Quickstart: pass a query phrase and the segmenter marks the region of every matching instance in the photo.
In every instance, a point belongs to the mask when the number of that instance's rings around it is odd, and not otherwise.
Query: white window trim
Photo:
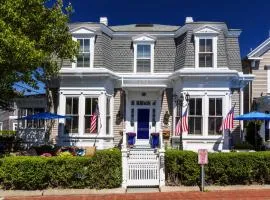
[[[267,67],[267,93],[270,94],[270,67]]]
[[[72,97],[76,97],[79,98],[78,119],[79,117],[78,128],[78,133],[62,134],[61,135],[61,136],[68,137],[96,137],[94,136],[101,137],[108,137],[112,135],[112,133],[108,135],[106,135],[106,96],[105,92],[100,92],[96,91],[90,92],[86,92],[82,94],[81,91],[77,91],[67,92],[68,91],[61,92],[60,90],[60,98],[59,113],[65,115],[66,111],[66,98]],[[91,134],[87,133],[87,135],[84,131],[85,125],[84,119],[85,113],[85,98],[96,98],[98,99],[99,111],[100,115],[99,120],[99,124],[103,125],[98,127],[98,134]],[[64,120],[58,121],[61,123],[65,123],[65,121]],[[113,104],[111,101],[111,105],[113,108]],[[112,125],[113,127],[113,122],[111,122],[111,127]],[[111,116],[112,114],[112,109],[111,111]],[[111,128],[111,132],[112,132],[112,127]]]
[[[90,66],[88,67],[77,67],[77,58],[73,59],[76,61],[74,62],[72,62],[72,69],[93,69],[94,67],[94,49],[95,41],[95,37],[96,36],[87,34],[85,35],[76,35],[71,38],[75,41],[78,41],[78,39],[90,39]]]
[[[217,41],[218,37],[216,36],[196,36],[194,37],[195,43],[195,68],[208,68],[206,69],[213,68],[217,68]],[[213,67],[199,67],[199,43],[200,39],[212,39],[212,44],[213,60]]]
[[[134,73],[149,73],[149,72],[137,72],[137,45],[150,45],[150,60],[151,58],[150,64],[150,73],[152,73],[154,72],[154,49],[156,38],[152,36],[145,34],[141,34],[143,35],[136,36],[132,38],[133,40],[134,58]]]
[[[219,95],[209,95],[205,98],[207,99],[206,102],[207,102],[206,104],[207,108],[205,113],[205,132],[208,136],[208,130],[209,114],[209,99],[221,99],[222,101],[222,122],[226,115],[225,108],[226,104],[226,100],[225,96]],[[209,134],[209,136],[222,136],[223,133],[219,133],[221,134],[215,134],[213,135]]]
[[[71,29],[72,39],[75,41],[77,41],[77,39],[90,39],[90,66],[89,68],[85,67],[81,67],[77,68],[76,66],[77,66],[76,58],[74,58],[75,62],[72,62],[72,69],[92,69],[94,66],[94,54],[95,36],[96,34],[94,30],[87,28],[83,27],[79,27],[72,30]]]
[[[11,130],[16,131],[16,124],[17,126],[17,130],[18,128],[18,123],[17,122],[13,122],[13,128],[12,126],[13,129]]]
[[[208,127],[209,107],[209,99],[212,98],[221,98],[222,100],[222,113],[223,119],[224,119],[226,115],[231,108],[231,103],[229,98],[228,91],[207,91],[209,92],[203,91],[198,92],[196,91],[191,91],[187,90],[183,93],[187,92],[190,94],[190,98],[201,98],[202,100],[202,135],[190,135],[185,132],[183,133],[183,137],[187,139],[188,138],[218,138],[222,136],[222,134],[218,135],[208,135]],[[173,102],[174,109],[173,111],[174,115],[173,120],[173,132],[172,136],[174,137],[178,137],[179,136],[174,136],[175,130],[176,108],[177,110],[175,102]],[[183,113],[183,109],[186,109],[183,106],[182,111]]]

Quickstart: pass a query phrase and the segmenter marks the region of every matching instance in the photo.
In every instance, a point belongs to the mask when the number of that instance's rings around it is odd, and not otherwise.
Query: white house
[[[135,151],[137,150],[155,160],[150,144],[151,133],[159,133],[159,159],[156,163],[162,172],[163,152],[165,146],[178,147],[180,138],[175,133],[175,126],[180,116],[179,109],[174,100],[174,96],[184,96],[182,112],[188,110],[188,116],[189,132],[182,132],[183,148],[187,150],[197,150],[203,148],[213,151],[228,149],[228,138],[223,136],[219,129],[224,118],[233,105],[235,105],[235,115],[243,113],[243,87],[253,79],[253,75],[243,74],[242,70],[238,39],[241,31],[237,29],[229,29],[224,22],[194,22],[191,17],[186,18],[186,23],[182,26],[151,24],[137,24],[114,26],[109,26],[107,18],[103,17],[99,23],[71,23],[69,27],[74,39],[80,43],[80,53],[74,63],[64,60],[61,67],[59,78],[51,87],[58,96],[59,101],[57,107],[58,114],[73,116],[70,120],[62,120],[57,135],[58,143],[64,145],[91,146],[95,143],[98,149],[121,146],[123,154],[123,187],[130,186],[138,184],[132,174],[132,167],[138,167],[139,163],[132,165],[131,159],[137,159]],[[99,108],[99,115],[96,133],[90,133],[92,116],[96,110],[96,103]],[[153,177],[149,180],[139,184],[146,185],[164,184],[164,178],[162,174],[157,178]],[[136,134],[134,148],[128,147],[126,134],[132,132]],[[238,141],[240,137],[240,125],[236,122],[232,135],[234,142]],[[170,134],[165,139],[162,135]],[[189,95],[189,101],[184,100]]]

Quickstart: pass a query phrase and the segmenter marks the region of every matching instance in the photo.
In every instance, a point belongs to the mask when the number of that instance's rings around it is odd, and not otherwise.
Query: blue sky
[[[75,11],[72,17],[72,22],[81,21],[99,22],[99,16],[104,16],[108,17],[110,25],[128,24],[135,23],[155,23],[162,24],[183,25],[186,16],[192,16],[195,21],[219,21],[226,22],[229,28],[243,29],[240,38],[240,45],[242,58],[250,51],[250,48],[255,48],[269,36],[270,22],[269,12],[270,4],[270,0],[259,0],[255,1],[239,0],[167,0],[146,0],[142,1],[138,0],[71,0],[71,2]]]
[[[72,22],[84,21],[93,22],[99,22],[99,17],[104,16],[108,17],[109,25],[119,25],[137,23],[152,23],[184,26],[185,16],[192,16],[195,21],[219,21],[226,22],[229,28],[242,29],[242,33],[240,37],[240,42],[241,56],[244,57],[249,52],[251,48],[255,48],[266,39],[269,37],[270,23],[269,11],[270,5],[270,0],[264,0],[250,1],[244,0],[173,0],[146,0],[142,1],[138,0],[64,0],[65,3],[71,2],[74,9],[74,12],[71,19]],[[40,92],[44,92],[44,88],[31,93],[35,94]]]

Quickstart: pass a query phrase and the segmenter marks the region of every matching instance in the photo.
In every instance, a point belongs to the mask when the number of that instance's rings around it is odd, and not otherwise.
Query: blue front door
[[[137,120],[137,139],[149,139],[149,115],[150,110],[148,109],[138,109]]]

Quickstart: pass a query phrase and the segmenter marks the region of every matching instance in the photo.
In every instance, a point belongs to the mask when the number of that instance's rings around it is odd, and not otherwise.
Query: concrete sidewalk
[[[122,188],[108,189],[97,190],[95,189],[57,189],[37,190],[33,191],[21,190],[0,190],[0,197],[13,197],[18,196],[16,197],[44,196],[57,196],[80,195],[107,195],[111,194],[146,193],[157,193],[161,192],[162,193],[167,192],[165,193],[172,192],[199,192],[200,190],[198,186],[193,186],[189,187],[183,186],[165,186],[159,189],[157,188],[129,188],[126,190]],[[254,185],[248,186],[236,185],[234,186],[206,186],[204,191],[233,191],[238,190],[236,191],[243,190],[270,190],[270,185]]]

